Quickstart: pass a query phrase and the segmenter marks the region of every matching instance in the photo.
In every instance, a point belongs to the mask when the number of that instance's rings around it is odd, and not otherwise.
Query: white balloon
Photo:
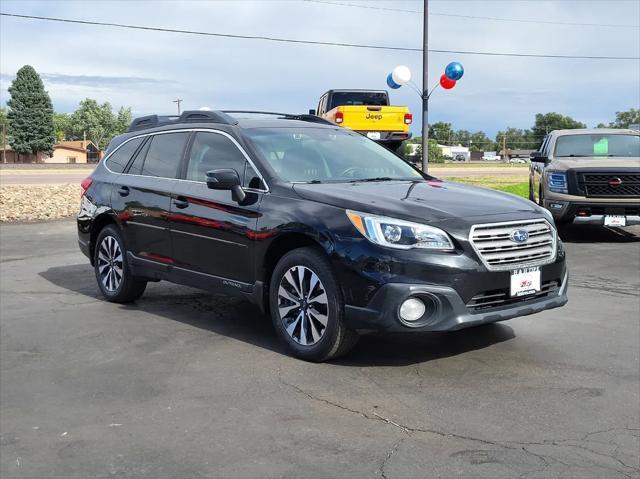
[[[395,83],[399,85],[404,85],[408,83],[411,79],[411,73],[409,67],[402,65],[398,65],[400,66],[395,67],[392,73],[392,78]]]

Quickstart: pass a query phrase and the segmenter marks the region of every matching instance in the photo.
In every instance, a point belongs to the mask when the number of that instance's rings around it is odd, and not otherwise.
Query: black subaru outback
[[[245,112],[192,111],[177,117],[150,116],[136,119],[127,133],[114,139],[94,173],[84,181],[78,224],[80,248],[91,260],[101,292],[111,302],[131,302],[141,297],[148,282],[162,280],[244,296],[270,314],[276,331],[297,357],[320,362],[345,353],[356,343],[359,333],[370,331],[406,332],[454,330],[529,314],[561,306],[567,302],[567,274],[564,249],[548,212],[531,202],[512,195],[442,181],[418,171],[390,151],[363,136],[308,115],[268,114]]]

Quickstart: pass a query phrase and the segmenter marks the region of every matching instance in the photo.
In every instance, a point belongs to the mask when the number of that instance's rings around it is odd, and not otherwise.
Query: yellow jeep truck
[[[399,151],[404,141],[410,138],[409,126],[412,122],[412,115],[406,106],[390,106],[388,92],[383,90],[329,90],[320,97],[316,112],[310,111],[331,122],[362,134],[394,151]]]

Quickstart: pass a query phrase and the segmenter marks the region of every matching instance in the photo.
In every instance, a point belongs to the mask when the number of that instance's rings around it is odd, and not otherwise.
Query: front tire
[[[108,225],[99,233],[94,253],[94,268],[98,285],[105,299],[111,302],[124,303],[131,302],[139,298],[144,292],[147,282],[136,278],[131,275],[123,239],[118,228],[114,225]]]
[[[346,327],[343,320],[344,310],[344,301],[330,264],[326,257],[314,248],[306,247],[291,251],[281,258],[274,270],[271,278],[269,294],[270,311],[273,323],[278,335],[294,356],[305,360],[317,362],[329,360],[345,354],[354,347],[358,339],[358,333]]]

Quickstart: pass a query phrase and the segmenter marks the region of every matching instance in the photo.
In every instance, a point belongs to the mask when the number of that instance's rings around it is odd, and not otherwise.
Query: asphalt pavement
[[[78,251],[73,221],[0,226],[0,474],[2,478],[77,478],[112,477],[173,478],[231,477],[350,478],[627,478],[640,476],[640,296],[640,230],[573,229],[564,233],[570,268],[569,304],[564,308],[455,333],[363,337],[349,356],[327,364],[310,364],[286,356],[267,319],[248,303],[166,283],[151,284],[142,299],[131,305],[116,305],[101,300],[89,262]]]

